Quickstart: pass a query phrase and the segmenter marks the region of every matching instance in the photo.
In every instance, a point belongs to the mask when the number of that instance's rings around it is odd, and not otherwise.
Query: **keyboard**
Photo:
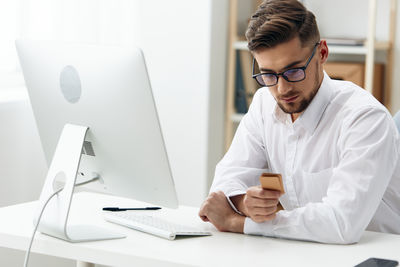
[[[161,218],[150,215],[146,215],[140,214],[133,212],[105,212],[103,215],[105,220],[114,223],[133,229],[147,233],[170,240],[174,240],[178,236],[204,236],[211,235],[211,232],[204,231],[191,227],[177,224],[169,222]]]

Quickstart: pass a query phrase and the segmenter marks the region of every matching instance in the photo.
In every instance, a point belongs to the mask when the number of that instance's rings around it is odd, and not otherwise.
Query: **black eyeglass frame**
[[[321,42],[317,42],[314,46],[313,51],[309,58],[308,59],[305,65],[301,67],[292,68],[280,73],[262,73],[254,74],[255,66],[255,59],[253,56],[252,74],[252,78],[256,80],[257,83],[261,86],[269,87],[273,86],[277,84],[279,79],[279,76],[282,76],[286,81],[291,82],[298,82],[302,81],[306,78],[306,74],[305,70],[306,70],[316,51],[316,49],[320,43]],[[293,81],[288,79],[286,75],[284,74],[289,71],[298,70],[298,69],[303,71],[304,75],[303,79]],[[277,81],[273,84],[268,85],[260,83],[257,78],[258,77],[266,74],[275,76]]]

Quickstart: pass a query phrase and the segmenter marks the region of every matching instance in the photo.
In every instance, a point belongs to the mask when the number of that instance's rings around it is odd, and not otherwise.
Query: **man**
[[[211,222],[218,230],[319,242],[348,244],[358,242],[365,229],[400,234],[400,190],[399,135],[389,112],[365,90],[349,82],[331,80],[322,68],[328,57],[328,48],[325,40],[321,40],[314,15],[296,0],[268,0],[263,2],[251,19],[246,34],[249,49],[257,62],[260,72],[252,76],[264,87],[257,91],[248,112],[241,121],[228,152],[217,166],[214,180],[210,194],[201,207],[199,215],[203,220]],[[259,177],[264,172],[282,173],[285,193],[260,188]],[[276,213],[279,201],[284,209]]]

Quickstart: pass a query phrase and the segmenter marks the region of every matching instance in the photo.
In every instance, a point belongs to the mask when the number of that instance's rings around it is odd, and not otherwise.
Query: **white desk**
[[[123,239],[73,244],[38,233],[36,237],[32,248],[32,252],[72,259],[82,262],[118,266],[246,266],[353,266],[370,257],[376,257],[394,259],[400,262],[400,236],[370,232],[366,232],[360,242],[354,245],[330,245],[308,242],[294,241],[238,234],[217,232],[210,224],[202,222],[197,216],[198,208],[182,207],[176,210],[164,209],[152,212],[169,215],[171,221],[202,227],[213,232],[213,236],[203,237],[184,238],[171,241],[166,240],[106,222],[101,217],[101,207],[106,206],[128,206],[141,205],[135,201],[81,191],[74,196],[71,218],[72,222],[87,222],[117,230],[126,234],[127,238]],[[36,201],[7,207],[0,208],[0,246],[21,250],[26,250],[32,229],[32,217]]]

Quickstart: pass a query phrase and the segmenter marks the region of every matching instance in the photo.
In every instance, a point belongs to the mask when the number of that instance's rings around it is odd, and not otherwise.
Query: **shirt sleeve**
[[[265,148],[263,136],[262,117],[261,92],[257,91],[249,108],[248,112],[241,121],[236,132],[231,145],[228,151],[220,162],[216,165],[215,176],[210,191],[211,192],[222,190],[228,198],[236,195],[245,194],[248,187],[254,186],[259,184],[259,177],[262,173],[267,171],[268,167],[267,153]],[[237,211],[233,204],[229,201],[232,207]]]
[[[245,220],[244,233],[251,234],[328,243],[348,244],[358,242],[375,213],[381,201],[398,162],[399,137],[391,116],[386,111],[376,108],[370,107],[356,112],[343,122],[338,143],[336,144],[340,159],[339,164],[333,170],[326,196],[319,203],[309,203],[302,207],[291,210],[285,210],[278,212],[274,220],[262,223],[256,223],[249,218]]]

